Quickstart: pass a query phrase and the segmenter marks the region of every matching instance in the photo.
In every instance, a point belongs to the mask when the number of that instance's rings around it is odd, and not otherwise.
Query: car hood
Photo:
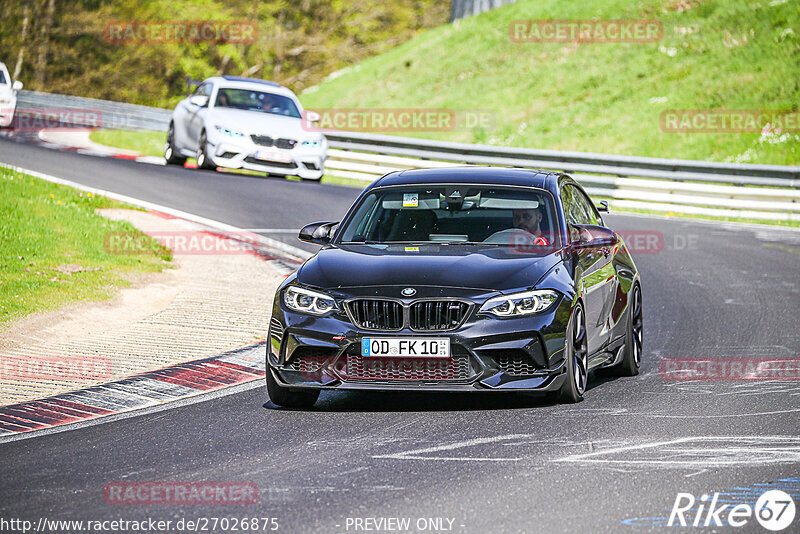
[[[320,136],[316,133],[309,130],[308,126],[304,128],[302,119],[266,113],[233,109],[216,108],[208,111],[207,122],[210,127],[218,125],[228,128],[240,130],[247,135],[265,135],[276,138],[283,138],[302,139]]]
[[[0,84],[0,96],[4,99],[9,99],[16,96],[14,92],[11,87],[11,86],[4,84]]]
[[[505,247],[490,247],[454,245],[387,246],[383,245],[349,245],[338,247],[327,247],[322,249],[302,266],[297,275],[298,282],[304,285],[331,289],[353,287],[399,285],[408,286],[432,286],[506,291],[533,287],[545,273],[562,260],[558,252],[542,255],[524,254]]]

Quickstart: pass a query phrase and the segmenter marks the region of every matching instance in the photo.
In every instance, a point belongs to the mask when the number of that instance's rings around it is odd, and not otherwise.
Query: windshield
[[[218,92],[215,104],[216,107],[232,108],[250,111],[254,111],[286,116],[300,119],[301,115],[293,100],[285,96],[279,95],[273,93],[242,89],[221,88]]]
[[[3,69],[0,69],[0,84],[7,84],[5,73]]]
[[[455,185],[409,186],[378,189],[364,197],[352,216],[340,232],[340,243],[392,244],[397,243],[481,244],[505,247],[531,246],[551,249],[558,244],[558,234],[552,197],[547,191],[529,188]]]

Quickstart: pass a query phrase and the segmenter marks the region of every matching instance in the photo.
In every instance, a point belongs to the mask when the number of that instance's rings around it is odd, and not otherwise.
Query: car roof
[[[275,82],[264,80],[233,76],[223,76],[219,77],[210,77],[202,83],[213,83],[220,86],[228,88],[239,88],[264,91],[267,90],[272,93],[289,96],[296,99],[296,95],[289,89]]]
[[[252,83],[256,83],[263,84],[275,87],[282,87],[281,85],[275,82],[271,81],[253,78],[234,76],[226,75],[221,77],[228,81],[241,82]]]
[[[374,183],[372,187],[379,187],[412,184],[459,183],[471,184],[494,184],[512,186],[527,186],[556,191],[558,186],[558,178],[562,173],[531,169],[527,169],[496,167],[470,166],[432,169],[423,169],[405,170],[391,173],[383,177]]]

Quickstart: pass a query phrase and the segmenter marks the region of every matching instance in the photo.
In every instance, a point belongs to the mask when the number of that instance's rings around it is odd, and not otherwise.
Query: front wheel
[[[567,374],[566,379],[558,394],[560,401],[567,403],[576,403],[582,400],[588,381],[588,353],[585,318],[581,303],[577,303],[572,314],[572,319],[567,329],[565,344],[565,357],[567,368]]]
[[[292,408],[309,408],[313,406],[321,393],[317,390],[300,390],[287,388],[278,384],[273,375],[269,365],[267,365],[266,374],[266,382],[267,390],[270,400],[277,406]]]
[[[200,137],[197,158],[197,165],[199,169],[214,169],[216,168],[207,153],[208,146],[206,132],[202,131]]]
[[[617,374],[624,376],[633,376],[638,375],[641,363],[643,340],[642,299],[640,286],[637,284],[632,287],[629,305],[629,313],[624,352],[625,352],[622,362],[616,368]]]

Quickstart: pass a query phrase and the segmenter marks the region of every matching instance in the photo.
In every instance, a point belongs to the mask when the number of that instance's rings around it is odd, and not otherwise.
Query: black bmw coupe
[[[369,185],[340,222],[313,223],[300,230],[300,239],[323,247],[282,284],[275,294],[269,331],[266,378],[269,399],[278,406],[307,407],[315,403],[322,389],[437,391],[514,391],[543,392],[570,403],[582,400],[591,370],[630,376],[638,374],[642,352],[642,296],[639,273],[623,240],[601,219],[608,206],[596,207],[579,184],[566,174],[532,170],[474,167],[393,172]]]

